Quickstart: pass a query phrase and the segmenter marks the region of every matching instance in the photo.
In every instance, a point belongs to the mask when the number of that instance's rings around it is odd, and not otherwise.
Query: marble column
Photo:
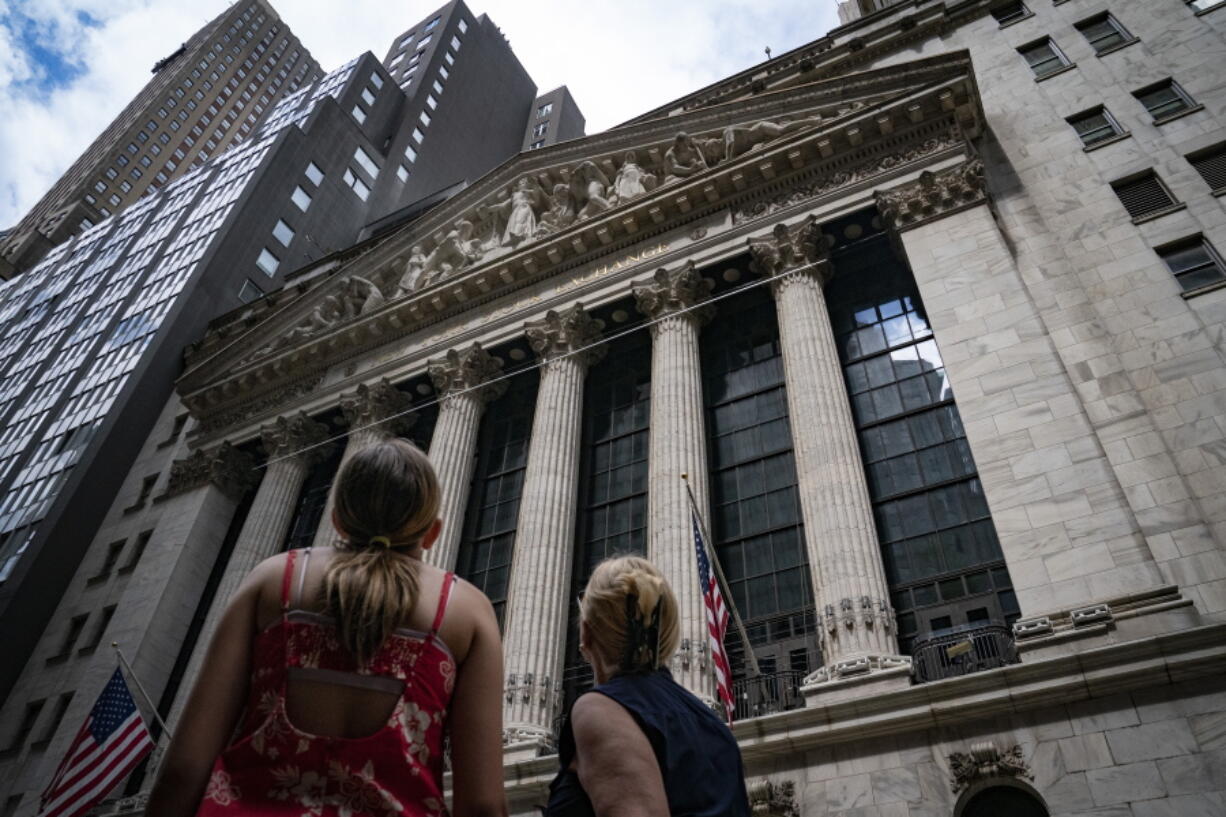
[[[777,309],[804,532],[822,642],[824,667],[812,680],[826,680],[867,671],[907,666],[908,659],[899,657],[893,617],[869,492],[843,373],[822,289],[832,272],[828,246],[814,217],[793,228],[778,224],[770,235],[748,240],[755,270],[770,278]]]
[[[715,701],[715,686],[692,529],[690,504],[682,474],[686,475],[702,517],[709,523],[708,472],[704,408],[699,347],[699,330],[715,314],[712,306],[702,304],[713,284],[704,279],[691,262],[676,269],[659,269],[650,280],[632,285],[639,310],[651,318],[652,354],[648,484],[648,554],[670,583],[679,603],[681,646],[670,667],[677,681],[707,702]]]
[[[185,681],[168,724],[173,728],[187,695],[196,678],[213,633],[230,597],[257,564],[280,551],[293,518],[301,488],[310,468],[327,450],[321,443],[328,437],[326,426],[301,413],[291,417],[278,417],[275,422],[261,429],[262,441],[268,456],[268,463],[213,600],[186,672]]]
[[[526,467],[510,576],[504,644],[505,670],[504,742],[509,745],[552,746],[553,720],[557,712],[568,619],[567,614],[576,523],[584,379],[588,366],[604,353],[604,347],[586,348],[599,339],[602,323],[590,317],[579,303],[561,312],[549,311],[543,320],[526,323],[528,342],[543,360]]]
[[[489,382],[500,373],[502,362],[488,353],[477,342],[463,351],[449,350],[442,360],[429,362],[428,371],[441,403],[429,450],[429,457],[434,466],[440,483],[442,528],[439,538],[425,556],[427,562],[448,571],[455,568],[475,459],[475,452],[480,421],[485,405],[501,396],[506,390],[506,382]]]
[[[348,437],[337,471],[337,475],[353,455],[370,445],[392,437],[407,435],[417,418],[417,414],[407,413],[412,403],[412,398],[392,385],[388,380],[383,379],[373,384],[360,384],[355,391],[340,395],[340,407],[349,427]],[[338,537],[332,521],[337,476],[334,475],[313,544],[317,547],[330,544]]]

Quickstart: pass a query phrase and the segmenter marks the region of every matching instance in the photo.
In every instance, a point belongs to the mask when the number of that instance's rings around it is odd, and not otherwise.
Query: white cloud
[[[765,59],[767,45],[777,55],[820,36],[836,24],[835,0],[778,0],[770,3],[739,0],[664,2],[657,0],[532,0],[465,0],[475,14],[487,13],[505,34],[519,59],[542,91],[568,84],[586,118],[588,133],[602,130]],[[85,69],[70,84],[31,96],[25,82],[38,71],[16,46],[11,0],[0,0],[0,131],[0,228],[16,222],[150,78],[149,68],[227,6],[223,0],[49,0],[21,4],[21,13],[35,19],[41,44],[66,55]],[[273,6],[325,69],[335,68],[367,49],[381,59],[395,36],[438,7],[439,3],[388,4],[385,0],[272,0]],[[82,22],[82,12],[98,23],[93,27]]]

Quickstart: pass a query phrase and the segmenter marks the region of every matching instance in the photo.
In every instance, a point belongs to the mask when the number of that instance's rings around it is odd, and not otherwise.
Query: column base
[[[513,762],[532,759],[543,755],[557,753],[556,740],[553,732],[534,726],[518,726],[503,728],[503,749],[505,762]]]
[[[805,678],[800,690],[805,699],[805,707],[821,706],[841,701],[903,689],[911,686],[912,663],[910,657],[894,655],[867,655],[843,660],[831,665],[820,668]]]

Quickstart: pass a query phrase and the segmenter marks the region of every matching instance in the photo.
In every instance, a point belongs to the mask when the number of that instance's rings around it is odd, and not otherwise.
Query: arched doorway
[[[990,785],[975,792],[970,792],[964,806],[955,812],[960,817],[1048,817],[1048,811],[1041,800],[1025,788],[1015,785],[997,784]]]

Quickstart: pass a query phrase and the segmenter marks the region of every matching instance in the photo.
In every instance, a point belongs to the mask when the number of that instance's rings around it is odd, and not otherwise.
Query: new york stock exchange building
[[[444,489],[443,536],[428,558],[472,581],[494,601],[505,640],[505,771],[512,814],[534,815],[556,770],[555,737],[563,711],[592,680],[578,653],[576,595],[595,564],[612,553],[645,553],[663,569],[682,603],[684,640],[670,667],[678,681],[709,701],[715,694],[686,488],[692,489],[760,673],[730,629],[738,736],[759,815],[1220,815],[1226,812],[1226,404],[1220,248],[1226,247],[1222,193],[1221,19],[1194,3],[1116,3],[1108,19],[1126,35],[1109,50],[1083,30],[1103,2],[1034,0],[1026,18],[1004,19],[985,3],[902,3],[607,132],[519,155],[414,221],[302,270],[287,287],[218,320],[186,353],[186,371],[116,502],[115,520],[149,473],[162,475],[138,525],[151,531],[109,629],[173,723],[224,601],[255,563],[281,550],[329,541],[330,481],[345,458],[384,435],[405,435],[431,454]],[[1173,116],[1150,108],[1143,90],[1164,80],[1190,103]],[[187,434],[164,446],[175,417],[188,412]],[[1106,139],[1076,116],[1101,114]],[[102,660],[82,689],[114,669]]]

